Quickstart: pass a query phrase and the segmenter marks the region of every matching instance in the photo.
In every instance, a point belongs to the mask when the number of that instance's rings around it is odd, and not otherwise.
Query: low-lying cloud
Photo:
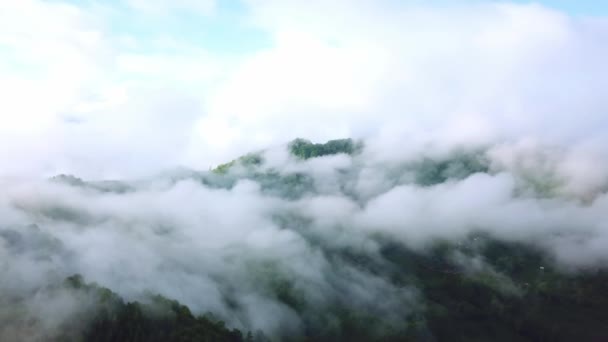
[[[235,166],[226,173],[181,171],[127,184],[85,182],[66,177],[45,181],[8,184],[2,196],[1,249],[4,274],[1,291],[4,296],[26,295],[75,273],[108,287],[128,299],[141,300],[150,292],[179,300],[199,313],[211,312],[239,329],[261,330],[274,337],[299,333],[319,313],[330,319],[332,306],[337,304],[378,317],[398,328],[400,320],[422,308],[420,293],[414,284],[396,283],[384,273],[391,265],[381,252],[387,241],[421,253],[437,241],[465,242],[471,235],[480,234],[504,241],[519,242],[544,250],[554,266],[569,272],[601,268],[608,258],[605,247],[608,232],[605,222],[608,199],[604,187],[606,176],[588,181],[586,169],[578,174],[570,168],[571,156],[567,149],[515,145],[497,145],[486,149],[460,150],[433,157],[425,155],[402,157],[396,151],[394,160],[373,161],[365,150],[352,156],[342,154],[299,160],[280,147],[262,153],[269,161],[255,166]],[[453,256],[467,272],[495,272],[481,260]],[[517,294],[506,277],[501,286]],[[596,156],[577,154],[578,158],[592,158]],[[115,184],[105,188],[99,184]]]

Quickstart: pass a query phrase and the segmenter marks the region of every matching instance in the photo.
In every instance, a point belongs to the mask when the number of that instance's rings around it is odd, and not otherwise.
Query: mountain
[[[396,201],[378,202],[377,197],[402,189],[413,191],[412,206],[433,194],[479,178],[494,180],[505,172],[495,168],[485,150],[473,149],[377,164],[374,173],[365,161],[364,144],[347,139],[319,144],[298,138],[282,149],[282,158],[273,157],[269,150],[251,153],[209,171],[189,171],[162,175],[162,187],[120,182],[89,182],[70,176],[55,177],[50,183],[70,189],[85,189],[89,199],[100,197],[100,204],[122,200],[123,196],[166,196],[173,201],[183,191],[187,200],[198,201],[191,190],[201,186],[210,200],[195,211],[196,223],[212,225],[202,236],[212,242],[228,239],[226,244],[207,244],[214,254],[188,249],[187,233],[198,226],[173,220],[153,228],[153,236],[137,231],[141,239],[132,246],[134,255],[153,238],[156,253],[177,248],[179,256],[159,264],[164,273],[153,276],[180,289],[166,291],[177,294],[201,293],[193,297],[183,294],[182,298],[197,303],[197,309],[142,287],[140,297],[124,299],[117,292],[130,293],[142,283],[119,283],[119,290],[112,289],[113,283],[88,283],[85,275],[72,275],[17,295],[0,292],[0,301],[8,305],[0,310],[0,337],[8,338],[68,341],[521,341],[608,341],[608,273],[603,266],[591,264],[576,268],[565,266],[545,244],[549,239],[566,237],[564,230],[554,235],[502,235],[483,226],[492,222],[467,216],[467,229],[460,232],[449,206],[439,215],[422,206],[414,214],[413,222],[421,222],[403,240],[398,237],[403,222],[390,217],[387,224],[392,230],[365,230],[367,225],[381,224],[371,220],[350,221],[368,207],[390,205]],[[42,225],[59,222],[57,230],[69,225],[82,230],[73,239],[82,239],[87,227],[96,231],[123,224],[117,234],[137,228],[135,219],[113,218],[110,208],[97,213],[94,209],[59,200],[35,211],[27,203],[19,205],[25,213],[35,212],[38,226],[1,228],[0,239],[9,255],[39,255],[31,260],[71,260],[73,241],[44,229]],[[88,305],[77,310],[79,320],[71,316],[51,330],[44,330],[46,310],[39,303],[55,304],[58,298],[75,298]],[[527,185],[518,187],[512,196],[521,196],[526,206],[556,206],[555,198],[544,199],[553,192]],[[198,290],[181,284],[190,277],[212,278],[213,290]],[[224,238],[220,227],[235,227],[222,222],[235,220],[245,234]],[[258,209],[265,221],[239,221],[237,216]],[[113,265],[108,280],[128,267],[129,260]],[[221,211],[216,229],[205,210]],[[427,220],[440,223],[435,232],[426,232]],[[373,180],[380,184],[371,190],[360,185]],[[187,203],[180,202],[166,214],[181,210]],[[346,205],[350,215],[335,216]],[[461,208],[456,201],[445,201],[445,205]],[[270,238],[265,223],[275,227]],[[32,305],[31,298],[49,298]],[[373,179],[379,172],[384,175],[381,182]],[[226,204],[215,208],[214,199]],[[293,254],[304,244],[303,254]]]

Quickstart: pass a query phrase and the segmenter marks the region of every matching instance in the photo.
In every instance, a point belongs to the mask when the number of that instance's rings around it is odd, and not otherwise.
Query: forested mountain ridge
[[[283,339],[297,341],[330,341],[334,340],[357,341],[383,340],[406,341],[482,341],[490,339],[500,341],[571,341],[579,338],[588,341],[601,341],[607,338],[606,328],[608,321],[606,315],[608,280],[608,272],[592,271],[576,276],[563,274],[545,265],[541,255],[527,246],[505,244],[473,236],[466,244],[460,243],[458,247],[447,244],[437,244],[429,254],[421,255],[388,243],[382,252],[391,265],[376,265],[370,260],[357,260],[357,256],[347,253],[335,257],[347,259],[357,267],[368,268],[383,267],[375,271],[397,283],[416,284],[424,301],[413,308],[404,308],[402,321],[393,321],[362,311],[352,311],[348,303],[339,300],[324,307],[319,317],[307,317],[305,333]],[[192,314],[188,307],[158,295],[148,297],[146,303],[126,302],[109,289],[85,283],[81,276],[70,276],[62,286],[76,296],[85,295],[96,299],[83,316],[62,326],[58,335],[42,335],[39,340],[60,341],[265,341],[269,339],[260,331],[254,333],[228,329],[224,322]],[[292,284],[277,277],[275,290],[279,299],[294,309],[303,313],[312,310],[298,295]],[[487,261],[487,269],[469,270],[454,262],[453,255],[480,248]],[[27,340],[28,336],[15,334],[16,340]]]
[[[315,143],[305,139],[299,138],[292,140],[288,145],[288,151],[295,157],[301,159],[306,159],[331,155],[340,154],[346,154],[351,155],[361,150],[363,146],[361,142],[356,143],[351,139],[341,139],[331,140],[323,144]],[[236,165],[247,167],[260,165],[263,161],[261,153],[250,153],[224,164],[222,164],[213,169],[214,172],[222,174],[226,173],[230,168]]]
[[[523,215],[520,205],[546,211],[563,204],[570,215],[593,209],[593,205],[555,198],[559,183],[528,178],[506,177],[484,149],[459,150],[369,166],[363,145],[347,139],[317,144],[298,138],[286,146],[279,157],[266,151],[249,154],[207,172],[192,170],[164,175],[153,183],[91,182],[65,175],[51,179],[46,200],[32,204],[28,198],[12,203],[16,209],[27,214],[34,225],[0,227],[2,251],[22,264],[40,263],[53,281],[21,291],[7,289],[0,294],[0,336],[2,340],[67,341],[519,341],[600,341],[608,339],[608,273],[599,263],[567,264],[549,242],[555,239],[563,245],[569,231],[535,234],[510,227],[518,224],[527,229],[529,222],[550,227],[564,223],[555,218],[545,223],[543,215],[565,220],[558,211],[537,212],[521,221],[501,213],[516,208]],[[113,248],[125,242],[127,251],[108,267],[94,271],[73,263],[73,255],[91,258],[87,251],[96,247],[88,243],[84,252],[78,248],[85,235],[107,232]],[[483,194],[500,181],[496,208],[484,208]],[[48,322],[50,307],[72,313],[63,320]],[[157,209],[123,214],[132,203],[142,203]],[[165,207],[178,200],[186,201],[164,212]],[[96,255],[90,267],[106,263]],[[261,214],[239,221],[253,209]],[[146,266],[149,258],[159,259],[152,269]],[[102,256],[111,258],[115,250],[107,249]],[[398,216],[409,207],[417,208],[405,216]],[[489,212],[501,219],[495,222],[486,217]],[[168,199],[157,204],[149,199],[162,197]],[[461,197],[474,204],[462,207]],[[198,198],[194,189],[202,189],[204,196]],[[181,205],[194,208],[183,214]],[[395,204],[397,215],[386,209]],[[380,216],[369,216],[377,209]]]

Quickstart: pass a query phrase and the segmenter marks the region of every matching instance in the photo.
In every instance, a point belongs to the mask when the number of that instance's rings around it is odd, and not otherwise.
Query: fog
[[[583,272],[603,267],[608,258],[605,214],[608,209],[604,175],[587,172],[586,165],[577,160],[594,160],[594,165],[602,165],[601,156],[530,144],[500,145],[466,151],[461,149],[430,157],[426,155],[401,156],[397,151],[393,160],[369,161],[367,148],[351,156],[344,154],[299,160],[284,145],[262,152],[263,164],[252,166],[235,165],[226,175],[210,171],[176,171],[126,184],[86,182],[67,177],[31,182],[6,183],[2,198],[1,245],[3,277],[1,283],[3,297],[43,293],[33,297],[34,305],[46,293],[44,289],[73,274],[81,274],[86,280],[106,286],[129,300],[145,300],[147,293],[156,293],[179,300],[201,314],[212,312],[231,326],[251,331],[260,330],[273,337],[302,333],[302,320],[321,314],[331,316],[325,309],[335,303],[380,316],[397,325],[400,318],[421,309],[420,293],[415,285],[395,283],[381,271],[390,264],[379,251],[389,241],[422,253],[436,241],[464,242],[472,235],[485,234],[500,240],[521,242],[546,251],[552,266],[565,272]],[[494,271],[479,257],[455,256],[456,263],[466,270]],[[46,305],[66,314],[81,308],[54,296]],[[294,188],[280,179],[297,173],[310,178],[301,188]],[[288,290],[304,308],[297,313],[280,293]],[[347,257],[348,253],[369,259],[375,269],[363,267]],[[462,161],[468,158],[488,167],[481,171]],[[505,277],[502,286],[516,294],[518,289]],[[253,177],[257,173],[276,175],[273,181]],[[451,163],[438,173],[440,161]]]
[[[33,340],[55,335],[74,317],[85,317],[92,298],[56,286],[73,273],[118,293],[128,301],[145,301],[150,292],[178,300],[198,314],[212,313],[234,328],[261,332],[276,340],[302,332],[310,321],[337,322],[335,305],[384,319],[381,323],[397,330],[403,320],[424,310],[424,298],[415,282],[396,281],[383,250],[394,245],[423,254],[440,241],[460,244],[480,236],[532,246],[546,254],[548,267],[575,274],[603,268],[608,260],[608,144],[607,51],[608,23],[605,17],[574,15],[541,5],[500,2],[428,6],[370,1],[346,2],[246,1],[245,27],[268,37],[269,44],[236,56],[226,56],[188,40],[162,36],[152,43],[164,46],[157,55],[144,38],[110,30],[117,8],[33,1],[0,2],[1,43],[13,57],[0,58],[0,91],[6,100],[0,103],[0,186],[0,303],[12,303],[19,297],[25,304],[0,308],[0,339],[23,334]],[[320,142],[349,136],[361,143],[362,151],[301,159],[289,153],[288,142],[299,136]],[[482,255],[453,254],[453,262],[466,273],[488,272],[502,279],[501,291],[517,296],[520,286],[485,262]],[[225,174],[210,169],[250,152],[261,155],[260,165],[233,165]],[[141,22],[149,18],[152,8],[134,14]],[[202,15],[213,15],[215,6],[207,1]]]

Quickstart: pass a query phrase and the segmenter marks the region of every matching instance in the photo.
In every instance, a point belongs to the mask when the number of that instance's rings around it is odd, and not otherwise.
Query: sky
[[[573,15],[598,16],[606,15],[608,12],[608,4],[602,1],[592,0],[575,1],[561,0],[545,0],[536,2],[548,7],[564,11]],[[528,1],[522,1],[516,1],[519,3],[528,3]]]
[[[608,53],[608,5],[600,1],[365,1],[203,0],[127,0],[123,1],[27,0],[0,0],[0,149],[4,177],[45,177],[67,172],[94,179],[148,176],[175,167],[206,169],[247,152],[285,143],[299,136],[319,141],[350,136],[393,143],[479,144],[504,140],[535,139],[560,144],[592,144],[603,139],[607,103],[602,93],[607,84],[608,69],[603,65]]]

